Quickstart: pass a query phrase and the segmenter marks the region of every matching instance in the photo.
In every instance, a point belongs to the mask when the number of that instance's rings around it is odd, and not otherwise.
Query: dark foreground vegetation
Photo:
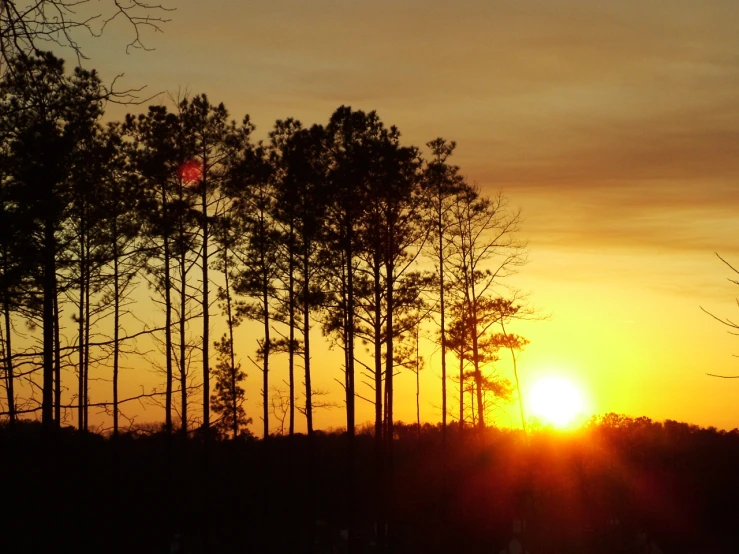
[[[661,424],[645,418],[632,419],[610,414],[575,434],[534,429],[527,444],[522,432],[493,429],[459,435],[457,427],[450,426],[445,449],[438,428],[426,425],[418,437],[417,426],[396,425],[393,477],[382,488],[378,482],[371,434],[358,434],[353,495],[347,488],[345,435],[315,432],[313,436],[271,437],[267,442],[250,439],[209,442],[207,454],[197,439],[181,442],[180,437],[157,433],[121,435],[116,441],[70,429],[48,436],[36,422],[0,428],[4,500],[9,509],[3,517],[2,552],[168,552],[173,535],[179,533],[188,552],[239,552],[346,552],[340,531],[353,525],[353,552],[499,553],[513,536],[512,522],[518,518],[527,521],[520,539],[531,553],[647,552],[637,544],[637,533],[644,531],[666,553],[739,552],[739,431],[718,431],[670,421]],[[388,522],[388,549],[373,545],[373,523],[383,511]],[[387,505],[378,505],[383,489],[389,492]]]

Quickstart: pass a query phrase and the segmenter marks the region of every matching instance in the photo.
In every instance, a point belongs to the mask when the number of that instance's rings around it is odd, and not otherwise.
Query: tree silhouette
[[[284,281],[287,289],[286,318],[289,329],[289,335],[287,340],[290,408],[289,406],[289,432],[294,433],[295,402],[294,357],[300,344],[295,337],[295,330],[302,332],[302,345],[305,392],[305,412],[308,435],[313,434],[313,391],[312,386],[310,336],[312,310],[322,304],[324,288],[320,280],[321,269],[319,257],[322,235],[322,225],[327,203],[325,140],[325,128],[317,125],[305,130],[297,120],[288,119],[284,121],[278,121],[270,135],[272,143],[271,163],[275,169],[273,176],[276,196],[275,207],[275,218],[283,227],[285,251],[287,262]]]
[[[146,260],[141,234],[143,225],[140,206],[143,201],[135,174],[130,143],[124,142],[124,129],[119,123],[109,124],[104,138],[107,155],[108,170],[103,205],[107,218],[109,240],[107,262],[108,273],[105,285],[107,298],[105,303],[113,305],[113,359],[112,378],[113,400],[113,433],[116,438],[119,433],[119,377],[122,340],[121,333],[121,320],[123,316],[129,314],[128,307],[134,304],[129,295],[135,289],[137,276]]]
[[[404,341],[400,342],[395,350],[395,360],[394,362],[396,366],[408,369],[415,374],[415,394],[416,422],[418,435],[419,439],[421,435],[420,394],[421,390],[420,385],[420,374],[425,366],[425,362],[420,353],[420,334],[422,320],[419,316],[415,318],[416,325],[410,332],[405,334]]]
[[[325,243],[325,267],[333,278],[331,306],[324,329],[328,332],[338,333],[344,351],[345,393],[347,431],[351,440],[355,433],[355,341],[356,309],[355,284],[360,246],[359,223],[365,209],[369,176],[368,169],[371,159],[369,143],[381,129],[381,125],[375,113],[368,114],[343,106],[334,111],[326,128],[329,196],[332,200],[327,209],[328,226]]]
[[[274,218],[282,227],[282,244],[284,252],[281,258],[286,258],[281,279],[286,295],[283,309],[278,312],[286,312],[284,318],[288,326],[288,336],[285,347],[288,354],[288,387],[289,403],[288,412],[289,418],[288,431],[291,436],[295,431],[295,356],[297,348],[295,335],[296,325],[296,260],[298,253],[296,234],[298,204],[296,176],[289,165],[291,161],[287,150],[294,134],[301,130],[302,125],[297,119],[277,120],[274,128],[269,134],[270,139],[269,152],[273,183],[275,189]],[[308,416],[308,432],[312,434],[312,417]]]
[[[292,117],[277,121],[266,143],[253,143],[249,117],[240,124],[230,121],[225,105],[213,105],[205,95],[179,98],[174,108],[151,106],[146,112],[106,126],[99,124],[106,92],[95,72],[78,71],[67,77],[61,61],[48,55],[23,60],[3,77],[3,97],[0,199],[4,234],[0,245],[3,324],[1,341],[8,414],[17,421],[19,398],[24,397],[23,413],[34,413],[35,368],[41,368],[42,420],[62,423],[62,410],[76,409],[80,429],[91,429],[90,407],[102,407],[112,418],[112,435],[120,435],[120,360],[135,350],[123,346],[136,336],[152,333],[157,357],[139,353],[167,376],[164,392],[141,393],[156,405],[163,398],[165,432],[172,433],[174,412],[184,437],[195,422],[207,433],[213,408],[218,414],[218,437],[239,436],[244,430],[242,371],[237,361],[241,346],[234,341],[234,328],[245,317],[259,321],[265,332],[256,342],[262,381],[264,437],[269,437],[271,355],[283,349],[287,354],[287,430],[294,435],[297,412],[305,415],[308,434],[314,439],[314,409],[333,401],[314,401],[326,391],[315,390],[310,327],[320,319],[326,339],[344,349],[343,385],[347,428],[348,468],[356,467],[356,397],[375,404],[375,465],[385,504],[392,489],[396,378],[407,344],[430,311],[439,313],[442,348],[442,438],[447,430],[447,349],[459,355],[462,387],[471,370],[476,406],[473,420],[482,427],[495,389],[495,368],[502,347],[510,351],[517,378],[517,352],[526,342],[507,327],[524,312],[504,280],[525,260],[522,244],[515,239],[519,218],[503,196],[486,197],[462,181],[457,167],[448,164],[456,144],[440,139],[429,142],[430,160],[424,163],[417,147],[401,145],[399,129],[384,124],[376,113],[338,107],[325,126],[305,127]],[[128,334],[123,319],[135,318],[132,290],[147,279],[154,292],[149,301],[163,308],[163,328]],[[112,369],[112,402],[92,400],[99,366]],[[203,416],[193,416],[190,393],[202,384],[191,370],[194,363],[202,363]],[[76,404],[66,406],[61,400],[68,368],[76,369]],[[21,320],[31,326],[27,339],[42,346],[14,352]],[[364,398],[356,387],[357,374],[365,375],[375,398]],[[227,331],[215,342],[209,337],[221,316]],[[424,252],[433,262],[437,274],[425,272]],[[465,390],[460,399],[460,427],[465,420]],[[303,366],[304,392],[298,390],[300,362]],[[76,330],[64,324],[73,310]],[[219,302],[221,315],[212,312],[214,302]],[[214,345],[218,361],[210,367]],[[31,238],[31,247],[15,244]],[[369,350],[357,351],[357,339]]]
[[[470,357],[471,346],[468,332],[469,328],[467,307],[463,301],[456,301],[450,307],[450,314],[451,318],[447,325],[447,345],[456,355],[458,362],[458,372],[456,379],[459,385],[458,394],[459,403],[458,418],[459,431],[460,435],[463,431],[465,422],[465,399],[464,401],[466,368]]]
[[[114,0],[106,3],[99,13],[93,14],[84,10],[80,12],[79,8],[84,2],[77,0],[41,0],[28,4],[21,4],[15,0],[4,0],[0,5],[0,77],[8,71],[24,70],[14,63],[17,56],[32,55],[39,51],[39,44],[51,42],[63,47],[71,48],[78,58],[83,58],[84,54],[77,41],[77,37],[80,32],[88,35],[99,36],[108,24],[116,20],[123,20],[130,26],[131,38],[127,48],[148,49],[142,39],[142,33],[145,29],[160,33],[162,25],[169,21],[160,14],[169,10],[161,4],[146,3],[139,0],[125,3]]]
[[[183,162],[180,171],[181,179],[187,180],[193,195],[198,196],[199,212],[197,216],[200,232],[200,256],[203,329],[202,333],[203,393],[203,427],[207,433],[210,423],[210,400],[209,369],[210,323],[209,270],[211,254],[209,250],[211,239],[213,220],[219,216],[219,207],[221,203],[221,187],[226,176],[228,163],[235,147],[236,124],[228,119],[228,112],[222,103],[216,106],[211,104],[206,95],[197,95],[190,100],[185,98],[179,103],[180,117],[182,121],[184,139],[188,144],[187,151],[192,153],[193,157]],[[225,345],[222,338],[220,344]],[[191,175],[187,175],[188,169]]]
[[[224,334],[220,341],[216,341],[215,346],[219,359],[213,371],[215,378],[215,387],[210,399],[212,409],[219,417],[214,423],[214,427],[220,436],[226,436],[230,434],[235,439],[245,430],[247,425],[251,423],[251,418],[247,418],[243,405],[245,400],[245,391],[241,384],[246,377],[239,363],[235,362],[232,341]]]
[[[326,128],[326,141],[328,196],[331,200],[326,211],[327,225],[323,253],[324,267],[331,286],[326,305],[324,327],[324,332],[336,336],[344,351],[344,380],[342,384],[345,394],[347,441],[347,485],[349,493],[346,504],[349,524],[349,541],[354,541],[354,479],[356,447],[355,441],[356,427],[355,401],[356,397],[355,345],[357,321],[357,284],[360,261],[359,255],[364,245],[360,226],[366,213],[371,175],[369,171],[373,161],[373,143],[380,139],[384,131],[382,124],[374,112],[353,111],[350,107],[343,106],[334,111]],[[376,397],[376,415],[382,404]],[[381,389],[376,386],[376,396]]]
[[[145,269],[152,277],[154,290],[163,297],[165,317],[164,330],[165,376],[165,428],[168,434],[172,432],[173,394],[173,364],[174,348],[172,332],[173,323],[172,274],[175,257],[173,248],[175,216],[173,206],[175,191],[174,178],[178,168],[178,157],[174,139],[177,123],[176,115],[168,112],[165,106],[151,106],[146,114],[141,114],[137,117],[128,115],[124,128],[132,141],[129,155],[134,169],[138,177],[138,186],[143,200],[140,204],[143,232],[148,258]]]
[[[447,161],[456,147],[456,143],[438,138],[426,144],[431,152],[431,159],[427,161],[423,183],[426,194],[429,217],[433,222],[429,245],[437,272],[438,280],[438,304],[441,357],[442,402],[442,436],[446,439],[447,411],[447,372],[446,355],[447,347],[446,334],[445,269],[448,241],[448,230],[451,224],[449,216],[452,196],[460,189],[462,183],[458,166],[449,165]]]
[[[268,162],[266,150],[262,144],[253,145],[245,131],[239,146],[239,150],[229,171],[229,179],[226,185],[226,193],[230,200],[233,217],[240,219],[238,225],[242,228],[246,237],[246,247],[244,251],[234,253],[240,262],[240,268],[234,283],[234,291],[250,299],[238,306],[238,315],[262,322],[265,337],[258,341],[258,357],[262,360],[263,386],[263,438],[269,438],[269,366],[272,342],[270,334],[272,301],[275,296],[275,282],[279,275],[277,244],[280,236],[272,219],[274,196],[270,180],[271,167]],[[242,126],[251,129],[247,118]]]
[[[71,77],[64,73],[64,62],[49,53],[43,53],[36,57],[22,56],[12,61],[14,70],[6,72],[0,86],[3,107],[0,132],[7,144],[7,183],[17,192],[17,201],[25,207],[29,230],[26,256],[34,260],[31,271],[33,290],[40,300],[40,317],[43,333],[42,419],[47,428],[53,425],[53,391],[55,336],[55,306],[58,290],[57,280],[58,260],[63,250],[63,226],[70,203],[70,181],[85,134],[102,113],[102,97],[99,78],[96,73],[77,69]]]
[[[484,378],[482,370],[483,364],[495,361],[495,353],[500,346],[490,330],[499,320],[499,315],[496,311],[496,289],[504,278],[514,273],[517,267],[525,263],[525,245],[515,237],[521,217],[519,212],[509,208],[507,199],[501,195],[491,198],[480,196],[477,188],[467,186],[455,195],[452,211],[453,224],[451,230],[451,258],[453,285],[461,311],[466,311],[462,317],[458,317],[459,324],[464,325],[463,336],[470,341],[471,357],[476,385],[476,422],[481,429],[485,427]]]
[[[22,245],[31,230],[26,212],[27,205],[22,201],[22,183],[14,182],[10,168],[12,161],[12,129],[3,126],[3,133],[0,138],[0,293],[2,300],[3,327],[0,339],[2,343],[2,356],[5,374],[4,379],[7,396],[8,415],[11,425],[16,421],[15,383],[13,347],[13,315],[32,309],[33,296],[29,294],[30,278],[34,260]],[[3,109],[8,104],[2,103]]]
[[[89,430],[89,387],[91,363],[91,332],[106,311],[108,298],[97,298],[105,286],[104,267],[108,261],[110,243],[108,215],[105,204],[108,196],[106,186],[109,180],[111,151],[106,143],[102,128],[93,120],[89,120],[89,125],[79,129],[80,146],[75,151],[69,181],[69,207],[63,231],[66,248],[61,254],[65,259],[68,269],[70,285],[67,289],[67,295],[76,308],[74,318],[78,327],[77,345],[78,349],[78,429]]]
[[[188,412],[188,383],[191,355],[195,349],[187,334],[190,320],[196,316],[192,302],[197,291],[197,286],[190,277],[198,262],[198,249],[202,246],[198,233],[200,226],[196,205],[198,201],[196,189],[202,174],[202,167],[194,166],[195,146],[185,121],[185,112],[189,99],[183,98],[177,105],[178,110],[174,132],[175,158],[177,162],[176,171],[173,176],[175,193],[171,207],[174,221],[173,250],[177,265],[174,287],[179,296],[179,303],[174,306],[178,319],[177,327],[179,335],[177,363],[179,364],[181,433],[186,437],[189,425]]]
[[[498,321],[501,327],[502,334],[496,338],[501,348],[507,348],[511,354],[515,383],[523,432],[527,436],[527,431],[522,391],[521,391],[518,371],[517,356],[516,352],[522,351],[529,342],[526,338],[513,334],[506,333],[506,323],[512,320],[527,318],[533,315],[532,311],[509,299],[499,298],[495,300],[495,308],[498,313]]]
[[[224,414],[223,419],[216,423],[216,427],[220,432],[231,431],[235,439],[239,435],[241,426],[248,422],[242,405],[245,399],[245,392],[239,383],[246,377],[237,364],[234,343],[234,328],[242,322],[237,312],[232,290],[232,283],[237,278],[235,257],[234,252],[238,249],[237,244],[243,235],[237,220],[227,207],[214,222],[214,239],[219,248],[216,260],[215,269],[222,272],[224,279],[224,286],[219,288],[217,296],[226,317],[227,332],[216,345],[220,360],[213,373],[217,381],[215,393],[211,397],[211,405],[216,414]]]
[[[407,313],[408,304],[414,305],[420,297],[418,275],[410,271],[423,246],[427,233],[426,226],[422,225],[421,200],[419,188],[419,175],[420,161],[416,147],[400,147],[398,143],[399,133],[395,127],[390,129],[388,141],[382,143],[380,157],[382,164],[379,180],[384,184],[378,194],[382,202],[383,238],[383,262],[385,278],[386,327],[385,338],[385,431],[389,464],[392,472],[394,409],[394,342],[404,331],[403,322],[410,328],[416,325],[401,320]]]

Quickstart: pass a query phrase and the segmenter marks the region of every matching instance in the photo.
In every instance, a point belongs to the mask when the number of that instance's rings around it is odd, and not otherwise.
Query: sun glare
[[[529,393],[529,408],[530,414],[559,428],[564,428],[570,425],[577,416],[583,413],[584,407],[584,399],[582,393],[571,380],[561,377],[546,377],[540,379],[534,384]]]

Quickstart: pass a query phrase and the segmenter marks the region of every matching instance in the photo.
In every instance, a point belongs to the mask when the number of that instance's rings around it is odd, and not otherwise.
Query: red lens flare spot
[[[179,177],[184,185],[191,185],[196,183],[201,180],[203,171],[201,162],[194,160],[190,160],[185,162],[179,167],[178,172]]]

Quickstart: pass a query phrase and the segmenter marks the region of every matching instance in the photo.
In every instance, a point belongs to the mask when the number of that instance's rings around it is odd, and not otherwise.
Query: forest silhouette
[[[223,104],[213,104],[206,95],[185,95],[114,122],[105,121],[105,103],[115,99],[95,71],[76,68],[71,74],[51,52],[13,57],[0,82],[0,278],[3,385],[1,443],[7,497],[13,505],[3,531],[4,552],[91,551],[167,551],[173,541],[190,552],[501,552],[514,536],[527,552],[647,552],[657,543],[664,552],[692,552],[709,547],[731,551],[739,546],[736,465],[739,445],[738,433],[608,414],[569,434],[527,426],[515,360],[528,341],[514,332],[519,321],[540,317],[511,282],[527,258],[526,242],[519,238],[520,213],[504,194],[486,195],[451,162],[456,143],[438,138],[421,147],[402,145],[399,129],[384,124],[378,114],[340,106],[325,123],[306,127],[292,117],[277,121],[265,140],[256,140],[250,116],[234,122]],[[440,423],[403,423],[396,418],[398,371],[420,372],[424,362],[418,346],[421,329],[429,330],[439,348],[441,365]],[[335,398],[313,385],[322,352],[311,341],[313,328],[343,354],[336,372],[343,397]],[[150,364],[160,382],[135,397],[121,396],[122,371],[132,359]],[[499,402],[517,401],[523,430],[501,430],[491,425]],[[344,428],[331,433],[314,427],[315,410],[332,407],[344,411]],[[140,425],[126,408],[136,402],[152,402],[163,415],[162,422]],[[356,400],[372,403],[375,421],[365,428],[356,421]],[[245,390],[244,356],[261,375],[261,390]],[[250,320],[261,330],[246,344],[237,344],[233,331]],[[275,378],[275,359],[287,360],[286,389]],[[514,362],[512,381],[498,370],[503,355]],[[246,397],[260,397],[261,414],[246,411]],[[95,409],[110,427],[96,434]],[[36,531],[28,532],[28,514],[33,514]],[[216,324],[226,328],[220,336],[210,336]]]
[[[448,161],[456,145],[441,138],[428,143],[430,157],[425,161],[417,147],[401,145],[398,128],[385,126],[377,114],[339,107],[326,124],[305,128],[295,119],[277,121],[266,142],[253,140],[251,120],[231,121],[223,104],[213,105],[204,94],[179,99],[172,110],[157,104],[120,122],[102,123],[107,92],[96,72],[77,69],[69,76],[62,61],[49,54],[15,58],[2,83],[2,248],[3,346],[7,415],[12,424],[20,415],[37,413],[46,428],[60,427],[74,413],[77,429],[90,430],[90,407],[110,409],[113,436],[119,433],[122,402],[119,392],[121,360],[136,357],[160,369],[164,391],[141,395],[162,403],[167,433],[200,430],[223,437],[249,433],[240,356],[254,348],[252,363],[262,374],[262,438],[271,435],[270,421],[283,397],[270,380],[275,356],[287,356],[286,431],[293,435],[297,416],[304,417],[308,436],[314,432],[313,411],[334,402],[312,386],[311,328],[320,328],[328,341],[343,351],[342,381],[348,433],[355,429],[356,378],[366,379],[373,396],[378,450],[393,448],[381,438],[393,435],[396,373],[405,367],[420,373],[419,328],[426,324],[438,337],[442,366],[442,432],[450,413],[472,427],[484,428],[498,399],[511,397],[513,385],[495,369],[502,351],[519,352],[528,341],[505,327],[536,315],[508,280],[526,260],[526,246],[517,236],[521,215],[503,195],[485,196]],[[91,373],[110,375],[112,401],[90,402]],[[257,321],[263,330],[250,346],[234,344],[234,328],[246,320]],[[210,338],[213,317],[221,317],[226,330],[215,342]],[[456,408],[450,406],[446,382],[455,380]],[[157,359],[142,350],[145,339],[162,353]],[[144,284],[150,298],[134,298],[133,289]],[[156,329],[144,321],[147,313],[158,313]],[[357,344],[365,345],[368,356],[357,354]],[[446,366],[452,356],[457,360],[453,371]]]
[[[0,427],[4,455],[5,490],[14,505],[4,518],[3,552],[166,552],[175,533],[190,552],[203,552],[206,539],[211,552],[347,552],[349,547],[341,532],[353,527],[351,552],[501,552],[515,536],[530,553],[650,553],[638,539],[645,534],[664,553],[734,552],[739,544],[736,502],[739,486],[734,462],[739,454],[739,434],[670,421],[663,423],[608,414],[573,434],[534,428],[526,441],[522,431],[489,428],[480,434],[459,436],[456,423],[450,426],[445,445],[439,426],[424,425],[419,436],[416,425],[396,424],[393,489],[385,500],[388,532],[381,540],[376,530],[378,508],[372,427],[356,434],[352,523],[347,508],[346,433],[316,431],[310,440],[305,434],[272,438],[268,452],[263,442],[249,437],[215,442],[210,446],[211,470],[206,481],[201,479],[203,436],[184,441],[153,428],[122,434],[117,441],[66,428],[49,441],[37,422]],[[514,533],[515,520],[527,523],[521,533]],[[209,504],[202,504],[203,487],[208,487]],[[33,517],[33,532],[29,532],[28,517]]]

